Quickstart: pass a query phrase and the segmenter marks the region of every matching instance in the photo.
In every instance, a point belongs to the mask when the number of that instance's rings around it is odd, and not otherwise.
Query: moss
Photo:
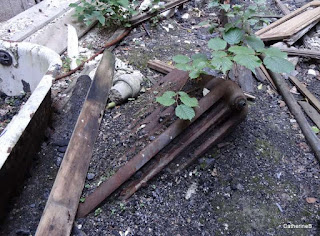
[[[258,158],[262,157],[266,159],[273,160],[277,163],[280,161],[282,155],[277,148],[272,145],[269,141],[260,139],[256,139],[256,147],[259,152],[260,152],[260,156],[258,156],[256,157]]]

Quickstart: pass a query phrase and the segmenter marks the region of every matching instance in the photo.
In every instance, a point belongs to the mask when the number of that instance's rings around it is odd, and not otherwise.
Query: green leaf
[[[266,67],[272,71],[278,73],[288,73],[292,72],[295,68],[293,64],[287,60],[283,58],[279,57],[272,57],[266,56],[263,61]]]
[[[81,197],[79,201],[82,203],[86,202],[84,201],[87,199],[83,197],[82,199]]]
[[[198,70],[193,70],[189,73],[189,76],[191,79],[195,79],[199,77],[201,72]]]
[[[190,62],[190,58],[184,55],[179,55],[181,54],[177,55],[172,58],[174,62],[179,63],[186,63]]]
[[[205,54],[197,53],[199,54],[195,54],[191,56],[191,58],[192,60],[201,59],[204,61],[205,60],[207,60],[207,56]]]
[[[255,53],[256,52],[252,49],[244,46],[232,46],[227,50],[235,54],[251,55],[254,55]]]
[[[235,26],[231,23],[226,23],[224,26],[225,31],[227,31],[231,28]]]
[[[244,34],[244,33],[240,28],[234,27],[232,28],[231,28],[227,31],[223,33],[223,39],[228,43],[232,45],[240,43],[243,38]]]
[[[97,15],[97,19],[102,26],[104,26],[106,22],[106,20],[104,16],[103,15],[99,15],[98,17]]]
[[[193,69],[191,65],[187,64],[177,64],[174,66],[178,69],[185,71],[189,71]]]
[[[230,9],[230,4],[220,4],[220,9],[225,10],[223,11],[228,12]]]
[[[272,57],[276,57],[285,58],[283,59],[287,58],[287,55],[284,51],[283,53],[280,49],[273,47],[269,47],[271,48],[260,49],[259,51],[263,53],[267,56]]]
[[[98,216],[102,211],[102,209],[101,208],[97,208],[94,213],[94,216]]]
[[[244,66],[249,69],[255,74],[255,68],[259,67],[262,63],[260,59],[256,56],[252,55],[247,55],[239,54],[234,57],[233,60],[237,63]]]
[[[181,91],[177,93],[181,96],[180,97],[181,102],[187,106],[192,107],[197,107],[198,105],[198,100],[196,98],[192,98],[186,93]]]
[[[194,60],[192,64],[192,67],[197,70],[201,70],[206,67],[207,67],[207,62],[200,58],[195,60]]]
[[[214,51],[212,54],[213,57],[223,57],[227,56],[227,53],[223,51]]]
[[[214,69],[219,70],[220,70],[224,73],[232,68],[233,64],[233,63],[230,59],[229,57],[214,57],[211,61],[211,65],[212,65]]]
[[[175,112],[176,116],[180,118],[181,119],[185,120],[189,120],[191,121],[194,116],[195,118],[195,111],[190,107],[183,104],[182,105],[178,105],[175,110]]]
[[[216,7],[220,5],[218,1],[212,1],[208,4],[208,8]]]
[[[175,99],[172,98],[177,94],[175,92],[171,91],[166,91],[162,96],[158,97],[156,97],[156,101],[162,105],[165,106],[170,106],[174,104],[175,103]]]
[[[245,43],[253,49],[256,50],[261,49],[265,47],[264,42],[259,38],[255,36],[251,35],[250,36],[246,36],[244,40]]]
[[[217,51],[218,50],[223,50],[225,49],[227,45],[226,41],[225,41],[222,39],[218,37],[211,39],[208,41],[208,47],[213,50]]]
[[[315,126],[313,126],[311,127],[314,133],[317,134],[320,132],[319,128]]]
[[[203,21],[199,23],[198,26],[204,26],[210,24],[210,22],[208,21]]]
[[[129,1],[127,0],[117,0],[117,2],[121,5],[126,8],[128,8],[129,4]]]

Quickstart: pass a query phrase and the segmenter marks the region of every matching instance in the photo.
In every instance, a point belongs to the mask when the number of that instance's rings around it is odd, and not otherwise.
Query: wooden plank
[[[148,67],[164,74],[168,74],[169,73],[173,70],[175,69],[175,67],[159,60],[150,60],[152,61],[148,61],[147,65]]]
[[[270,30],[287,21],[298,15],[303,12],[310,7],[315,7],[320,6],[320,1],[313,1],[296,10],[280,19],[276,21],[264,28],[260,30],[255,33],[258,37],[259,36],[264,33]]]
[[[302,107],[305,112],[316,125],[320,130],[320,117],[319,113],[315,110],[313,106],[311,106],[308,102],[302,101],[298,101],[299,105]]]
[[[70,9],[69,4],[71,3],[78,2],[78,0],[44,0],[31,8],[23,12],[7,21],[0,23],[0,38],[3,39],[15,41],[21,41],[25,39],[46,25],[54,19],[58,17]]]
[[[279,7],[283,14],[287,15],[291,13],[289,9],[280,1],[282,0],[275,0],[276,3],[278,7]]]
[[[320,101],[305,87],[300,83],[298,79],[292,76],[289,76],[290,81],[294,84],[299,91],[307,98],[310,103],[311,104],[315,107],[318,112],[320,112]]]
[[[288,55],[299,56],[310,58],[320,59],[320,53],[319,51],[304,49],[285,48],[278,48],[282,51],[287,53]]]
[[[25,39],[25,41],[42,45],[47,47],[53,50],[59,54],[62,54],[66,50],[67,46],[67,24],[71,24],[72,26],[76,28],[77,32],[79,38],[89,31],[97,22],[93,22],[91,25],[87,26],[82,22],[78,22],[77,19],[71,16],[75,14],[75,8],[69,11],[62,17],[55,22],[49,25],[42,30],[39,31],[35,34]]]
[[[319,20],[316,21],[312,23],[308,26],[303,29],[297,33],[293,35],[288,39],[284,39],[288,45],[292,45],[302,37],[312,28],[317,24],[319,23]]]
[[[93,150],[94,145],[103,114],[109,91],[112,85],[115,62],[114,56],[107,50],[105,50],[102,60],[99,65],[78,119],[70,141],[46,205],[36,232],[36,236],[41,236],[48,235],[53,236],[70,235],[71,230],[78,206],[80,197],[84,186],[86,176]]]
[[[320,18],[320,7],[316,7],[318,8],[311,9],[304,12],[275,27],[264,33],[259,35],[259,37],[263,40],[267,41],[268,40],[275,40],[287,38],[297,33],[314,22],[319,20]]]

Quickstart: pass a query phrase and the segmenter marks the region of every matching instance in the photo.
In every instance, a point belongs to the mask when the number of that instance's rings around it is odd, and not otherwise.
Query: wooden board
[[[70,9],[69,4],[72,3],[78,2],[78,0],[45,0],[14,17],[7,21],[0,23],[0,38],[3,39],[15,41],[21,41],[25,39],[46,25],[54,19],[58,17]]]
[[[259,37],[263,40],[267,41],[268,40],[275,40],[287,38],[295,34],[307,27],[314,22],[319,20],[320,18],[320,7],[318,7],[313,9],[304,11],[304,12],[294,17],[275,27],[266,32],[259,35]]]
[[[298,101],[299,105],[302,107],[305,112],[316,125],[320,130],[320,116],[318,112],[307,102],[303,101]]]
[[[309,100],[310,104],[311,104],[315,107],[318,112],[320,112],[320,101],[305,87],[300,83],[298,79],[292,76],[289,76],[290,81],[294,84],[299,91]]]
[[[79,38],[89,31],[97,22],[93,22],[92,24],[88,26],[81,22],[78,22],[77,19],[71,16],[75,14],[75,10],[73,9],[69,11],[63,16],[55,21],[57,22],[51,23],[40,31],[24,40],[24,41],[34,43],[45,46],[53,50],[59,54],[62,54],[66,50],[67,46],[67,37],[68,33],[67,28],[68,30],[67,24],[71,24],[76,30]]]
[[[39,224],[36,233],[37,236],[41,236],[48,235],[53,236],[70,235],[71,230],[78,206],[80,197],[84,186],[86,176],[93,150],[94,145],[107,100],[109,91],[112,85],[115,62],[114,56],[107,50],[106,50],[100,63],[81,111],[61,165]]]
[[[288,55],[299,56],[310,58],[320,59],[320,52],[315,50],[304,49],[286,48],[278,48],[282,51],[287,53]]]

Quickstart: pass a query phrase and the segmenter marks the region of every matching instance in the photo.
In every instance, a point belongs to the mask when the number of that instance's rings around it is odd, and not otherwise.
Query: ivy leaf
[[[255,36],[251,35],[250,36],[246,36],[244,40],[245,43],[253,49],[256,50],[261,49],[265,47],[264,42],[259,38]]]
[[[256,52],[252,49],[244,46],[232,46],[227,50],[233,53],[239,55],[237,54],[250,55],[254,55],[255,53]]]
[[[180,118],[181,119],[185,120],[189,120],[191,121],[194,116],[195,118],[195,111],[190,107],[183,104],[180,104],[182,105],[178,105],[175,109],[175,112],[176,116]]]
[[[255,74],[255,68],[259,67],[262,63],[260,59],[256,56],[252,55],[247,55],[239,54],[234,57],[233,60],[237,63],[244,66],[249,69]]]
[[[189,77],[192,79],[195,79],[199,77],[200,75],[200,71],[198,70],[193,70],[189,73]]]
[[[187,93],[181,91],[177,93],[181,96],[180,97],[181,102],[187,106],[192,107],[197,107],[198,105],[198,101],[197,99],[193,97],[193,98],[188,95]]]
[[[179,55],[181,54],[177,55],[172,58],[174,62],[184,64],[190,62],[190,58],[184,55]]]
[[[278,73],[289,73],[293,71],[295,69],[293,64],[287,60],[283,58],[279,57],[274,57],[266,56],[263,61],[266,67],[272,71]]]
[[[188,64],[176,64],[175,66],[176,68],[184,71],[188,71],[192,70],[192,66]]]
[[[211,39],[208,41],[208,47],[213,50],[217,51],[219,50],[223,50],[225,49],[227,45],[226,41],[225,41],[222,39],[218,37]]]
[[[232,28],[231,28],[227,31],[223,33],[223,39],[228,43],[232,45],[237,44],[243,39],[244,33],[240,28],[234,27]]]
[[[273,47],[269,47],[271,48],[266,48],[261,50],[259,50],[267,56],[272,57],[277,57],[285,59],[287,58],[287,55],[284,51],[283,53],[280,49]]]
[[[165,106],[170,106],[174,104],[175,103],[175,99],[172,98],[177,94],[175,92],[171,91],[166,91],[162,96],[158,97],[156,97],[156,101],[162,105]]]
[[[198,59],[207,60],[207,56],[205,54],[197,53],[199,54],[195,54],[191,56],[191,59],[194,60]]]

